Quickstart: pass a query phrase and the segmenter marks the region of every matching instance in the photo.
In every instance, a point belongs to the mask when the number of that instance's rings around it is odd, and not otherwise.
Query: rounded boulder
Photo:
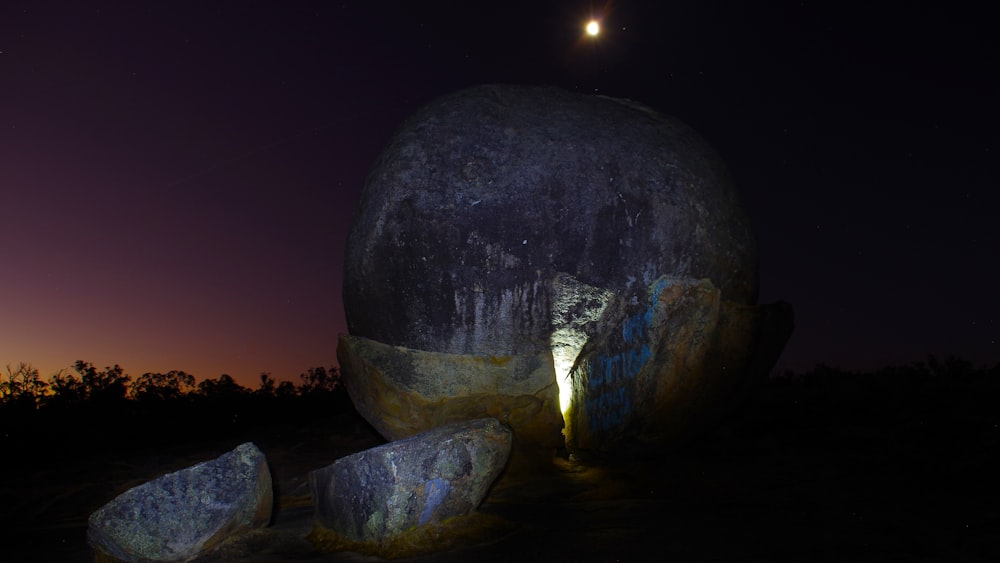
[[[757,306],[757,250],[748,220],[722,161],[698,134],[680,122],[629,100],[577,94],[553,88],[491,85],[472,88],[438,99],[417,112],[394,135],[369,173],[351,228],[345,262],[344,301],[350,335],[342,336],[338,353],[345,382],[358,410],[391,440],[457,420],[494,416],[513,427],[516,442],[548,449],[568,441],[571,449],[604,452],[671,441],[686,434],[735,385],[774,360],[784,341],[766,347],[760,340],[766,309]]]

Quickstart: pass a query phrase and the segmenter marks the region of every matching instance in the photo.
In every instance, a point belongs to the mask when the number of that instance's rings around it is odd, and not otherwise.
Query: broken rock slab
[[[352,541],[375,542],[386,540],[419,526],[470,513],[480,505],[492,484],[503,470],[511,452],[512,432],[496,419],[486,418],[446,425],[420,434],[339,459],[333,464],[309,473],[318,524]]]
[[[209,551],[226,539],[269,524],[273,505],[272,480],[265,456],[254,444],[248,442],[219,457],[161,477],[126,491],[90,515],[88,523],[88,542],[94,548],[120,560],[130,562],[163,561],[187,561]]]
[[[524,463],[541,454],[548,460],[563,443],[563,420],[559,408],[558,389],[552,376],[552,354],[484,356],[439,353],[388,345],[361,337],[341,335],[337,354],[342,370],[351,372],[355,377],[345,378],[344,382],[356,408],[382,436],[391,441],[403,439],[444,425],[486,417],[496,418],[513,432],[512,466],[532,466]]]

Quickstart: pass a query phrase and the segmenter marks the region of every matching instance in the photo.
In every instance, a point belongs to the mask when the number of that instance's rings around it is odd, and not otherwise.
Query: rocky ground
[[[653,558],[672,561],[1000,561],[1000,489],[997,485],[1000,454],[1000,411],[983,409],[994,404],[993,387],[940,396],[926,393],[907,398],[870,392],[830,393],[830,389],[774,385],[718,429],[691,446],[650,461],[596,467],[560,458],[549,472],[501,481],[464,531],[431,529],[412,553],[431,552],[406,558],[421,561],[644,561]],[[93,561],[85,539],[87,515],[117,494],[156,476],[221,454],[241,442],[243,438],[152,449],[136,448],[118,455],[56,455],[4,460],[0,490],[4,561]],[[278,499],[275,521],[269,529],[227,547],[208,560],[291,561],[378,561],[377,557],[349,551],[325,553],[307,538],[313,524],[306,473],[337,458],[381,443],[369,427],[339,419],[326,425],[263,433],[256,441],[271,463]]]

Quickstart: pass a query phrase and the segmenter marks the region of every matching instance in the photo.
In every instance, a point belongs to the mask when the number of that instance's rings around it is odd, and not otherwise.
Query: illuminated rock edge
[[[548,353],[529,356],[479,356],[438,353],[387,345],[362,337],[340,335],[337,358],[344,374],[344,382],[357,410],[381,434],[389,440],[398,440],[446,424],[484,417],[494,417],[512,429],[520,462],[521,452],[541,448],[551,453],[564,444],[561,432],[563,424],[551,357]]]

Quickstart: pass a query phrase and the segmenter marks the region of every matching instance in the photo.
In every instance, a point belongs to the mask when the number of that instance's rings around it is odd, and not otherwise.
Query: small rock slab
[[[248,442],[219,457],[161,477],[126,491],[90,515],[88,525],[88,542],[94,548],[123,561],[132,562],[159,561],[187,561],[210,550],[227,538],[269,524],[273,503],[272,480],[265,456],[254,444]]]
[[[495,418],[486,418],[446,425],[420,434],[339,459],[333,464],[309,473],[318,524],[353,541],[375,542],[391,538],[415,527],[470,513],[478,507],[507,462],[512,446],[512,432]]]

